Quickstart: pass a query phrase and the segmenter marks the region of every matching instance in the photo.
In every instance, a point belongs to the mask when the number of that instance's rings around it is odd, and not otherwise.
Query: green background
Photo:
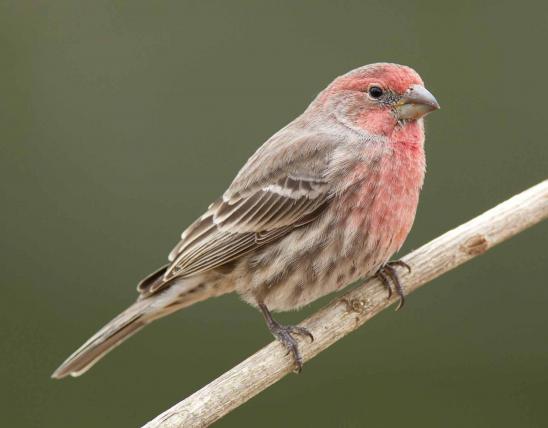
[[[208,301],[153,324],[114,352],[82,378],[50,381],[51,371],[93,332],[134,299],[136,281],[163,263],[180,232],[220,195],[246,159],[265,139],[296,116],[331,79],[357,66],[382,60],[407,64],[417,69],[443,108],[427,119],[428,172],[417,219],[404,251],[414,248],[547,177],[548,155],[546,131],[548,8],[545,3],[404,1],[278,2],[214,1],[20,1],[0,2],[0,165],[2,292],[0,315],[2,425],[53,427],[136,427],[202,386],[272,340],[258,312],[231,295]],[[548,225],[543,223],[439,279],[410,297],[403,312],[387,311],[307,364],[302,375],[287,377],[219,422],[220,427],[263,426],[373,427],[384,426],[439,427],[539,427],[548,425],[548,263],[546,252]],[[280,316],[283,322],[297,322],[326,302],[328,297],[301,311]]]

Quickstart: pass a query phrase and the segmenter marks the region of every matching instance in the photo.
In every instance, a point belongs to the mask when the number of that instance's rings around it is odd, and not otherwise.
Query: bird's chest
[[[396,145],[382,154],[372,163],[356,165],[355,177],[359,177],[346,197],[346,201],[341,205],[347,207],[345,226],[347,230],[347,236],[354,239],[354,245],[365,246],[368,253],[376,253],[388,257],[399,249],[405,240],[412,226],[417,208],[420,190],[424,180],[425,160],[422,146],[416,145]]]

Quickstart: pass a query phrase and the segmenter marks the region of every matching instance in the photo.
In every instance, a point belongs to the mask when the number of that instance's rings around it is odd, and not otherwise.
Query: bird
[[[312,333],[303,327],[280,324],[271,313],[298,309],[357,280],[377,276],[387,288],[389,297],[393,287],[403,304],[404,292],[398,277],[397,265],[408,267],[404,262],[389,260],[402,246],[413,224],[425,173],[424,116],[440,108],[436,99],[426,88],[419,74],[408,66],[390,63],[375,63],[359,67],[337,77],[317,95],[303,113],[268,139],[246,162],[222,196],[212,203],[204,213],[182,233],[181,239],[169,254],[168,263],[145,278],[137,286],[138,296],[135,302],[103,327],[63,362],[51,376],[56,379],[81,375],[112,349],[153,321],[206,299],[234,292],[261,312],[272,335],[282,343],[293,356],[296,372],[302,369],[302,361],[296,336],[306,336],[314,341]]]

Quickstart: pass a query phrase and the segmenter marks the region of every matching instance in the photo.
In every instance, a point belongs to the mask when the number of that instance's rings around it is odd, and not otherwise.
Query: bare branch
[[[413,269],[412,274],[401,269],[401,277],[407,295],[431,280],[488,250],[492,247],[548,217],[548,180],[545,180],[419,248],[403,258]],[[279,342],[272,342],[206,386],[164,412],[144,426],[148,428],[201,427],[208,426],[293,371],[293,359]],[[312,344],[302,339],[299,344],[304,361],[308,361],[322,351],[363,324],[396,301],[397,295],[388,301],[386,297],[386,291],[377,279],[370,279],[362,285],[350,291],[342,297],[332,302],[304,321],[301,325],[311,331],[316,339]]]

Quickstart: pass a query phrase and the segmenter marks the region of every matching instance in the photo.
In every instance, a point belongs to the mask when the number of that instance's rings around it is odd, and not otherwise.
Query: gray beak
[[[413,85],[406,91],[396,105],[396,113],[399,120],[415,120],[420,118],[431,112],[440,108],[439,104],[433,95],[421,85]]]

